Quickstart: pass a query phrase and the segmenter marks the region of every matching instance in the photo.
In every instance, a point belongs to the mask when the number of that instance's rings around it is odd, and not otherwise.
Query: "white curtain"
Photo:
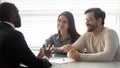
[[[77,31],[81,34],[83,34],[86,30],[86,28],[84,20],[84,11],[89,8],[94,7],[98,7],[102,9],[106,12],[107,16],[105,21],[105,25],[106,27],[110,27],[115,30],[118,34],[120,37],[120,0],[1,0],[4,1],[15,3],[18,8],[19,9],[22,20],[22,27],[17,30],[19,30],[23,33],[27,42],[30,47],[41,47],[41,46],[48,37],[53,34],[57,32],[57,28],[56,24],[57,22],[57,18],[60,13],[64,11],[69,11],[73,13],[75,20]]]

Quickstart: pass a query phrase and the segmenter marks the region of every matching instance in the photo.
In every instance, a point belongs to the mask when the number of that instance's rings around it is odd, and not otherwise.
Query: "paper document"
[[[50,59],[49,61],[53,63],[64,63],[75,62],[75,61],[69,58],[60,58],[56,59]]]

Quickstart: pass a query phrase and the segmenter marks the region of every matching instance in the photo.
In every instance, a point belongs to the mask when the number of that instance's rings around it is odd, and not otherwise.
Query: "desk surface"
[[[82,61],[78,61],[76,62],[62,63],[52,63],[52,67],[50,68],[120,68],[120,62],[115,61],[109,62],[88,62]],[[67,56],[60,55],[56,55],[52,58],[50,59],[57,59],[62,58]],[[39,52],[35,52],[34,50],[35,55],[39,54],[37,53]]]
[[[57,64],[53,63],[53,66],[50,68],[120,68],[120,62],[74,62],[70,63],[62,64]]]

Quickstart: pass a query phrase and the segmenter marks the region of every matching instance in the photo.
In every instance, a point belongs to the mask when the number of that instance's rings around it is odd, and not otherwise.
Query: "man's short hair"
[[[4,2],[0,4],[0,20],[3,21],[7,21],[9,18],[10,13],[11,15],[11,11],[17,10],[16,6],[12,3]]]
[[[91,9],[87,9],[84,14],[86,14],[90,12],[93,12],[94,14],[94,16],[96,20],[100,18],[102,18],[102,25],[104,25],[104,21],[106,16],[105,12],[99,8],[89,8]]]

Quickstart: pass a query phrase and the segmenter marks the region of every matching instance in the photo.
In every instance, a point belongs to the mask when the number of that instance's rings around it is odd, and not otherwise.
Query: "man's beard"
[[[16,20],[15,23],[15,27],[20,27],[21,25],[21,19],[19,15],[18,15]]]
[[[17,20],[15,23],[15,27],[20,27],[21,25],[21,20]]]
[[[93,32],[98,26],[99,25],[93,25],[87,24],[87,29],[88,27],[87,31],[89,32]]]

